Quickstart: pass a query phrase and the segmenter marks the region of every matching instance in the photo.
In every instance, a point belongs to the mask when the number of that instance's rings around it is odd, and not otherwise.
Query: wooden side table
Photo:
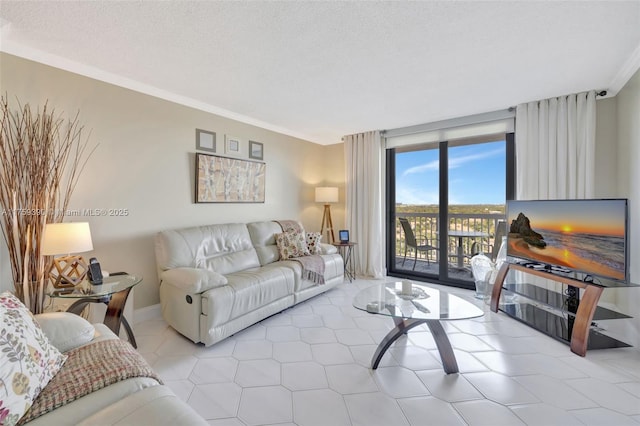
[[[349,242],[345,243],[339,242],[334,242],[333,245],[338,248],[339,252],[343,258],[345,275],[349,280],[350,283],[356,278],[355,269],[352,253],[353,247],[358,244],[355,242]]]
[[[105,316],[103,323],[117,335],[119,335],[121,325],[124,326],[129,341],[134,348],[138,348],[130,325],[123,314],[125,305],[129,294],[132,288],[141,282],[142,278],[137,276],[125,274],[105,277],[102,285],[93,285],[86,280],[71,288],[61,289],[53,289],[46,294],[51,298],[72,299],[76,300],[66,311],[80,315],[88,303],[103,303],[107,305]]]

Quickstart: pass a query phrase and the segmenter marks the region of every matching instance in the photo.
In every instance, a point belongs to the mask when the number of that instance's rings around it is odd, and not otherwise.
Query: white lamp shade
[[[90,230],[88,222],[75,222],[71,223],[56,223],[46,224],[42,240],[41,254],[46,255],[57,255],[87,252],[94,249],[93,248]]]
[[[317,202],[330,203],[334,203],[338,202],[338,187],[315,187],[315,201]]]

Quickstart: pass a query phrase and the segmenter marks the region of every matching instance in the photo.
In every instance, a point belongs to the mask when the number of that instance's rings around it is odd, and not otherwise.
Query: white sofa
[[[176,330],[194,342],[209,346],[259,321],[302,301],[328,290],[344,280],[344,262],[334,246],[321,243],[324,268],[324,284],[317,284],[302,278],[302,266],[295,260],[280,260],[275,235],[284,232],[277,221],[264,221],[245,224],[239,223],[202,226],[160,232],[156,237],[155,248],[160,286],[160,299],[163,318]]]
[[[123,380],[100,389],[25,423],[31,426],[44,425],[151,425],[207,425],[206,421],[201,417],[188,405],[177,397],[168,387],[149,377],[137,377]],[[36,317],[51,344],[63,352],[107,339],[119,339],[116,335],[103,324],[90,324],[74,314],[63,312],[38,315]],[[112,361],[117,363],[118,359]]]

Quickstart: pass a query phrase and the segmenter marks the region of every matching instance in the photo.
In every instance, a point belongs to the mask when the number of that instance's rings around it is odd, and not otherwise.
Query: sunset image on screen
[[[627,204],[626,200],[538,200],[534,201],[509,201],[508,206],[508,224],[509,228],[508,245],[508,254],[512,256],[552,265],[562,266],[586,273],[617,279],[626,279],[626,236]]]

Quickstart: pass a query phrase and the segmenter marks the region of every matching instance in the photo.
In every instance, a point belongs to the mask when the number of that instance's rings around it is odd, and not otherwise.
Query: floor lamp
[[[327,233],[327,238],[329,243],[333,243],[335,240],[330,208],[330,203],[334,203],[338,202],[338,187],[317,187],[315,190],[315,201],[324,203],[324,209],[321,230],[321,234],[323,233],[326,225]]]

